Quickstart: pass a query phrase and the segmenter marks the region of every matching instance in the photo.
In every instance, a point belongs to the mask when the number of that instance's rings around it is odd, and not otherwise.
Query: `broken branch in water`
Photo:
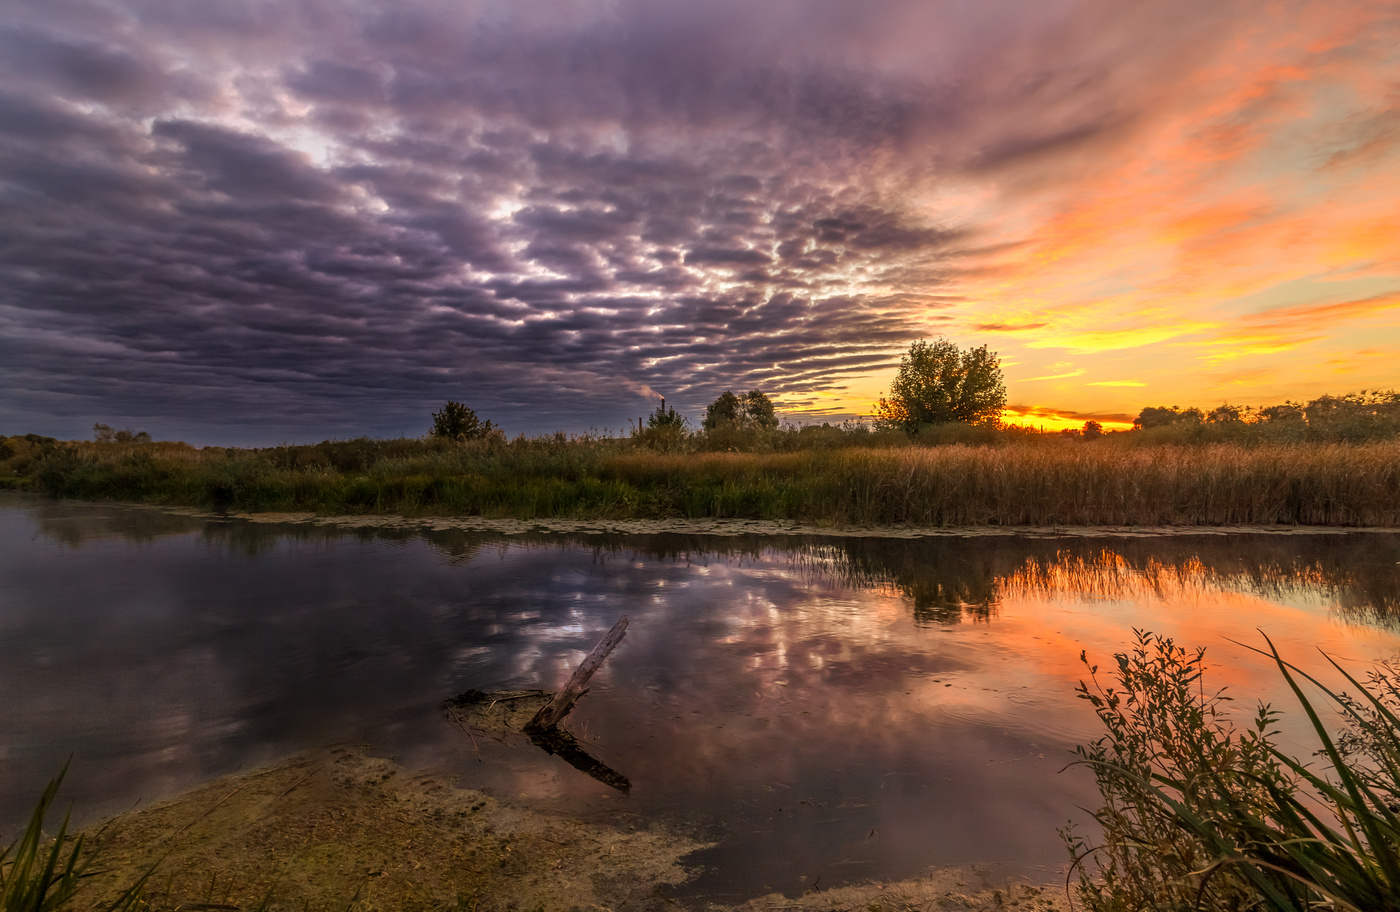
[[[627,615],[623,615],[607,634],[593,649],[571,676],[563,689],[557,693],[552,701],[538,712],[524,728],[527,733],[542,732],[555,727],[564,716],[571,710],[573,705],[585,690],[588,681],[624,636],[628,623]]]
[[[578,740],[557,725],[583,693],[589,680],[624,636],[629,619],[624,614],[574,672],[562,690],[553,695],[543,691],[486,692],[469,690],[444,702],[442,708],[450,719],[467,733],[476,747],[473,730],[495,736],[521,731],[536,745],[548,753],[559,757],[591,777],[625,793],[630,789],[630,781],[591,755]],[[533,704],[540,707],[523,726],[520,721]]]

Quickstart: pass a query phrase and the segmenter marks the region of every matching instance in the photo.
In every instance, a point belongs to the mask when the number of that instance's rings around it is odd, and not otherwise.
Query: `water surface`
[[[1212,684],[1230,687],[1246,713],[1257,699],[1289,704],[1267,662],[1250,651],[1265,630],[1288,656],[1316,668],[1318,647],[1359,668],[1400,648],[1400,534],[1116,538],[834,539],[649,536],[504,537],[465,533],[410,534],[199,520],[147,509],[67,504],[10,496],[0,501],[0,831],[11,833],[48,777],[73,755],[67,794],[84,820],[174,795],[198,782],[332,742],[360,741],[413,767],[447,770],[465,786],[571,813],[694,828],[718,843],[691,860],[706,870],[687,891],[722,898],[915,875],[933,864],[997,863],[1005,870],[1047,875],[1065,859],[1055,830],[1097,799],[1087,774],[1066,767],[1071,746],[1099,734],[1095,718],[1073,695],[1083,651],[1104,664],[1143,627],[1209,648]],[[632,781],[626,796],[529,746],[471,737],[443,720],[438,703],[461,690],[555,688],[623,612],[632,626],[567,723],[594,755]],[[1286,717],[1283,735],[1305,751],[1303,721]]]

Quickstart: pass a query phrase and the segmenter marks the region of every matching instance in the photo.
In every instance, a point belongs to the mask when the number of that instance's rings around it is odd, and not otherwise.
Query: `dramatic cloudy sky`
[[[5,5],[0,43],[0,429],[86,437],[94,420],[202,443],[248,444],[425,432],[432,409],[458,398],[515,433],[625,426],[662,397],[694,417],[723,389],[763,388],[796,420],[867,413],[912,339],[942,337],[999,351],[1018,415],[1123,418],[1150,404],[1255,404],[1400,383],[1400,7],[1391,2],[1031,0],[270,0],[263,2],[48,0]]]

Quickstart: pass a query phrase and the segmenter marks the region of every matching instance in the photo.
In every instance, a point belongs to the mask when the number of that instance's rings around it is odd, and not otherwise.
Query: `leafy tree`
[[[101,443],[146,443],[152,440],[151,435],[146,431],[135,432],[130,427],[120,430],[115,430],[109,425],[100,422],[93,425],[94,441]]]
[[[1267,422],[1303,422],[1305,417],[1304,405],[1289,400],[1281,404],[1264,407],[1258,410],[1257,414],[1260,421]]]
[[[773,430],[778,424],[773,404],[765,394],[755,389],[740,397],[728,389],[707,407],[703,427],[707,432],[726,427],[754,427]]]
[[[1084,423],[1081,434],[1084,439],[1097,439],[1103,435],[1103,431],[1101,423],[1093,420],[1089,420]]]
[[[456,401],[448,401],[441,411],[433,413],[433,426],[430,432],[430,436],[459,441],[484,438],[496,427],[490,420],[482,422],[473,410]]]
[[[689,440],[688,419],[673,408],[667,408],[664,397],[655,411],[647,417],[645,427],[639,425],[632,437],[642,445],[650,449],[668,452],[681,450]]]
[[[976,425],[997,426],[1006,404],[1006,389],[997,354],[984,345],[964,352],[954,343],[944,340],[929,343],[921,340],[912,344],[891,385],[889,398],[880,398],[875,415],[878,425],[914,433],[921,425],[959,422]]]
[[[1199,425],[1204,422],[1205,417],[1199,409],[1193,407],[1183,410],[1176,406],[1169,407],[1148,407],[1143,409],[1134,421],[1134,429],[1148,429],[1156,427],[1165,427],[1179,424],[1192,425]]]
[[[659,406],[647,419],[647,429],[675,429],[684,431],[688,424],[688,419],[676,412],[674,408],[667,408],[663,397]]]
[[[1235,425],[1244,423],[1250,416],[1251,408],[1233,405],[1226,403],[1212,410],[1206,415],[1206,420],[1213,424],[1228,424]]]

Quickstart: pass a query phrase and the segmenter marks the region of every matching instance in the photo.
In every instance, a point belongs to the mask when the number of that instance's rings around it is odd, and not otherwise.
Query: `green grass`
[[[0,465],[33,490],[70,498],[152,503],[238,511],[307,511],[325,514],[477,515],[500,518],[761,518],[832,524],[1000,525],[1205,524],[1400,525],[1400,441],[1285,444],[1144,444],[1145,435],[1109,435],[1097,440],[964,428],[978,440],[930,446],[832,428],[803,440],[798,432],[773,432],[770,440],[787,445],[742,452],[706,451],[694,440],[682,451],[656,451],[637,439],[545,437],[456,442],[417,439],[328,441],[317,445],[248,449],[197,448],[171,443],[56,443],[18,453]]]
[[[1297,759],[1274,744],[1277,711],[1261,705],[1250,727],[1237,727],[1227,716],[1223,694],[1207,695],[1203,680],[1203,649],[1190,654],[1167,639],[1140,632],[1133,652],[1117,656],[1116,685],[1100,685],[1096,666],[1088,666],[1091,684],[1081,683],[1080,695],[1091,703],[1108,731],[1104,737],[1078,749],[1081,761],[1093,770],[1104,804],[1092,814],[1104,830],[1101,844],[1091,845],[1071,829],[1063,831],[1078,873],[1078,895],[1090,912],[1129,910],[1353,910],[1359,912],[1400,909],[1400,761],[1399,678],[1384,670],[1373,673],[1369,687],[1336,665],[1355,693],[1338,693],[1283,659],[1266,637],[1267,651],[1310,723],[1320,746],[1313,759]],[[1342,716],[1343,735],[1334,735],[1305,684]]]
[[[0,849],[0,912],[49,912],[63,908],[72,908],[100,853],[100,846],[94,847],[84,835],[68,838],[69,817],[65,816],[56,833],[51,838],[44,835],[44,823],[66,772],[66,765],[64,771],[48,784],[23,832],[15,841]],[[147,877],[142,877],[114,899],[85,907],[113,912],[139,908]]]

